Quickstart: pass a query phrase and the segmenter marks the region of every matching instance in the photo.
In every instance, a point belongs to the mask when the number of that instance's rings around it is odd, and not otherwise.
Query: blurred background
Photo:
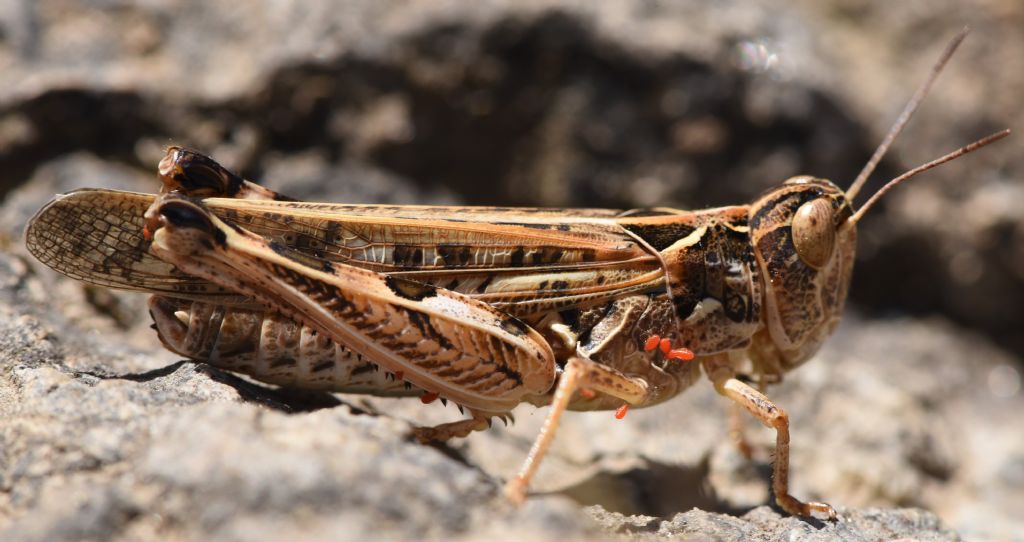
[[[744,203],[792,175],[811,174],[848,186],[953,35],[966,25],[974,28],[917,115],[877,170],[858,202],[891,177],[994,131],[1023,126],[1024,4],[1017,0],[887,2],[882,0],[782,1],[506,1],[210,2],[182,0],[0,0],[0,249],[23,256],[20,236],[26,220],[54,194],[88,186],[154,191],[156,163],[170,143],[198,148],[248,178],[302,199],[350,202],[431,203],[629,208],[660,205],[688,209]],[[900,364],[899,382],[939,378],[932,389],[922,384],[913,400],[937,410],[970,383],[990,403],[974,412],[1019,437],[1021,428],[1020,372],[1024,343],[1024,142],[1020,134],[929,173],[894,192],[862,222],[848,325],[824,358],[875,355],[874,365]],[[1023,507],[1024,445],[1016,444],[988,475],[1006,482],[1009,492],[966,501],[920,494],[920,483],[903,492],[859,487],[843,495],[849,504],[923,506],[944,511],[943,518],[971,534],[1010,518],[1004,511],[964,503],[997,502]],[[89,290],[77,295],[96,310],[76,309],[59,325],[105,325],[134,345],[158,350],[138,299]],[[667,514],[671,509],[650,504],[656,470],[630,469],[604,490],[624,483],[648,496],[625,504],[569,492],[578,500],[632,513]],[[942,488],[973,471],[951,467],[962,456],[947,450],[939,461],[903,454]],[[863,373],[811,373],[840,390]],[[922,450],[961,436],[952,429],[913,441]],[[472,441],[464,454],[486,466],[485,440]],[[526,440],[537,416],[519,425]],[[708,499],[673,502],[712,507]],[[606,473],[582,483],[602,486]],[[961,372],[943,374],[939,361]]]

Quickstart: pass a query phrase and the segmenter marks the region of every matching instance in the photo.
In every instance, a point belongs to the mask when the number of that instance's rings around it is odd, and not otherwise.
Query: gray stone
[[[632,540],[662,540],[666,538],[685,541],[768,540],[785,540],[795,542],[829,541],[846,542],[861,542],[902,539],[936,542],[955,541],[960,540],[957,534],[944,526],[937,516],[929,512],[916,509],[881,510],[877,509],[851,510],[840,510],[842,520],[831,523],[824,523],[783,516],[767,507],[759,507],[739,517],[710,513],[696,509],[677,514],[668,520],[642,516],[624,516],[594,507],[587,510],[604,528],[624,535]]]

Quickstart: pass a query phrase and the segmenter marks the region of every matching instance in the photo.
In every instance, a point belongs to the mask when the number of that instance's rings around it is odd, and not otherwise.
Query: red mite
[[[646,340],[644,346],[644,350],[649,352],[659,348],[668,359],[677,359],[681,361],[689,361],[694,359],[695,355],[692,351],[686,348],[672,349],[670,339],[663,339],[658,335],[653,335]]]

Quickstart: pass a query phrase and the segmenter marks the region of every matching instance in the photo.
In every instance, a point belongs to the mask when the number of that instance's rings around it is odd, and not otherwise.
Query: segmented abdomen
[[[424,391],[402,380],[402,375],[390,373],[310,328],[296,323],[274,312],[153,296],[148,303],[160,339],[167,348],[183,356],[231,371],[245,374],[261,381],[282,386],[340,392],[396,396],[423,395]]]

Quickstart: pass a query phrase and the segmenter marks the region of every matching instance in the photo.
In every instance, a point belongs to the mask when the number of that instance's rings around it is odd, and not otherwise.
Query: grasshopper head
[[[829,181],[807,176],[790,178],[781,186],[767,193],[751,206],[749,217],[750,236],[763,281],[765,328],[756,334],[750,353],[755,362],[785,370],[800,364],[812,356],[837,325],[846,298],[851,277],[856,241],[856,224],[848,219],[854,214],[844,192]]]
[[[761,273],[764,292],[764,328],[755,333],[748,351],[750,358],[764,370],[789,370],[811,357],[837,325],[849,288],[855,251],[857,222],[892,188],[926,171],[1010,135],[1009,129],[997,132],[911,170],[889,181],[854,213],[850,204],[876,163],[871,160],[848,191],[844,191],[827,180],[806,176],[793,177],[777,188],[766,193],[750,207],[748,222],[750,237]],[[880,157],[889,143],[884,141],[875,155]],[[895,132],[903,125],[897,124]]]
[[[761,274],[764,288],[764,328],[755,333],[748,353],[754,363],[769,371],[784,371],[806,361],[820,346],[837,324],[849,288],[856,241],[856,223],[891,189],[923,172],[1008,136],[1011,130],[997,132],[911,170],[889,181],[854,213],[851,204],[894,140],[910,119],[950,57],[967,34],[965,28],[949,44],[927,78],[907,104],[892,128],[846,192],[826,180],[804,176],[791,178],[780,187],[767,193],[750,207],[749,233]]]

